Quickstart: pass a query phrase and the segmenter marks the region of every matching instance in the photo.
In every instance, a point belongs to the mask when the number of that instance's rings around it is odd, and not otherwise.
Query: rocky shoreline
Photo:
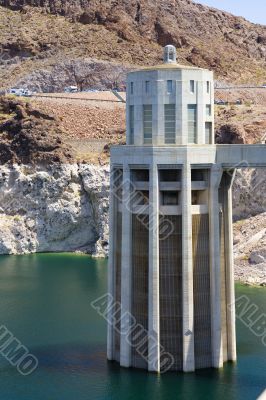
[[[234,246],[235,268],[235,278],[247,284],[266,286],[266,212],[244,220],[237,221],[234,225]]]
[[[25,254],[39,252],[66,252],[77,251],[91,254],[97,257],[105,257],[108,253],[108,207],[109,185],[109,168],[90,165],[77,164],[61,165],[57,164],[46,168],[27,165],[15,165],[11,167],[4,166],[0,167],[0,254]]]
[[[95,257],[108,257],[108,249],[109,166],[100,166],[75,163],[71,164],[54,164],[46,167],[42,166],[22,165],[0,166],[0,254],[25,254],[43,252],[81,252],[90,254]],[[235,222],[234,227],[235,279],[247,284],[258,285],[266,285],[266,228],[265,197],[265,182],[263,170],[255,172],[250,170],[245,172],[238,172],[235,181],[233,193],[234,213]]]

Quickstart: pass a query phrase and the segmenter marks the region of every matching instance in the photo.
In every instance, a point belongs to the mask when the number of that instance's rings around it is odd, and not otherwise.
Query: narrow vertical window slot
[[[144,144],[151,144],[152,142],[152,105],[143,105],[143,128],[144,140]]]
[[[193,105],[195,104],[191,105],[188,105],[188,143],[196,143],[197,141],[197,105]]]

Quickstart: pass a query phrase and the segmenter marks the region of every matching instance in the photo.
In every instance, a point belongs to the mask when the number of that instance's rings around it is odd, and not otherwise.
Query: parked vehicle
[[[66,87],[64,90],[65,93],[77,93],[78,91],[78,87],[76,86],[68,86],[70,87]]]
[[[11,88],[9,92],[11,94],[21,97],[28,97],[32,96],[32,92],[28,89],[20,88]]]
[[[215,100],[215,104],[218,105],[228,105],[228,102],[227,102],[223,100]]]
[[[266,83],[265,83],[261,86],[264,88],[266,88]]]
[[[22,89],[16,88],[11,88],[9,92],[11,94],[18,96],[20,96],[22,92]]]
[[[84,89],[83,92],[90,93],[97,93],[100,91],[96,89]]]
[[[22,93],[22,96],[29,97],[31,97],[33,93],[28,89],[24,89]]]

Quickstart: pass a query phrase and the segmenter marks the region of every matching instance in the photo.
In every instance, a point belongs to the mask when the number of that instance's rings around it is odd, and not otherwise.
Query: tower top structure
[[[206,69],[191,65],[178,64],[177,51],[174,45],[168,45],[164,47],[163,52],[163,63],[156,65],[143,67],[140,69],[132,72],[133,75],[133,73],[137,73],[142,71],[161,70],[191,70],[210,71]]]
[[[174,46],[169,45],[164,48],[164,64],[148,67],[129,73],[127,80],[127,144],[140,146],[147,145],[161,145],[214,144],[214,95],[213,72],[196,67],[177,64],[176,50]]]
[[[168,64],[172,64],[176,63],[177,59],[176,49],[175,47],[171,45],[166,45],[164,49],[164,63]]]

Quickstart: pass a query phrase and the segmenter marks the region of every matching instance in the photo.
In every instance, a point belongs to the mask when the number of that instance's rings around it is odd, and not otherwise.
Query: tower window
[[[210,93],[210,81],[207,81],[207,93]]]
[[[144,140],[144,144],[151,144],[152,142],[152,105],[143,105],[143,128]]]
[[[212,109],[211,105],[207,104],[209,105],[206,105],[206,115],[207,117],[211,117],[212,113]]]
[[[178,199],[178,192],[174,191],[162,191],[161,194],[161,205],[167,205],[174,206],[179,204]]]
[[[175,143],[176,125],[176,113],[175,104],[166,104],[164,105],[165,123],[165,144],[173,144]]]
[[[148,205],[149,203],[149,191],[137,190],[132,197],[133,208],[135,206]]]
[[[191,181],[204,181],[205,179],[205,171],[201,169],[192,169],[191,172]]]
[[[129,143],[130,145],[134,143],[134,106],[132,105],[130,105],[129,112]]]
[[[212,123],[210,122],[206,122],[205,125],[205,143],[207,144],[211,144],[212,142]]]
[[[174,52],[175,51],[171,50],[169,52],[169,59],[170,61],[174,61]]]
[[[135,170],[131,170],[132,172],[132,177],[134,182],[149,182],[149,169],[137,169]]]
[[[171,80],[167,80],[167,93],[170,94],[173,92],[173,81]]]
[[[160,171],[159,169],[159,174],[160,182],[176,182],[181,181],[181,170],[171,169],[161,169]]]
[[[133,95],[134,93],[134,84],[132,81],[130,84],[130,94]]]
[[[198,205],[200,204],[199,199],[199,191],[193,190],[191,194],[191,204],[194,205]]]
[[[188,143],[196,143],[197,137],[197,105],[188,105]]]
[[[190,80],[190,91],[191,93],[195,93],[195,81],[194,80]]]
[[[149,94],[150,92],[150,81],[145,81],[145,90],[146,94]]]

